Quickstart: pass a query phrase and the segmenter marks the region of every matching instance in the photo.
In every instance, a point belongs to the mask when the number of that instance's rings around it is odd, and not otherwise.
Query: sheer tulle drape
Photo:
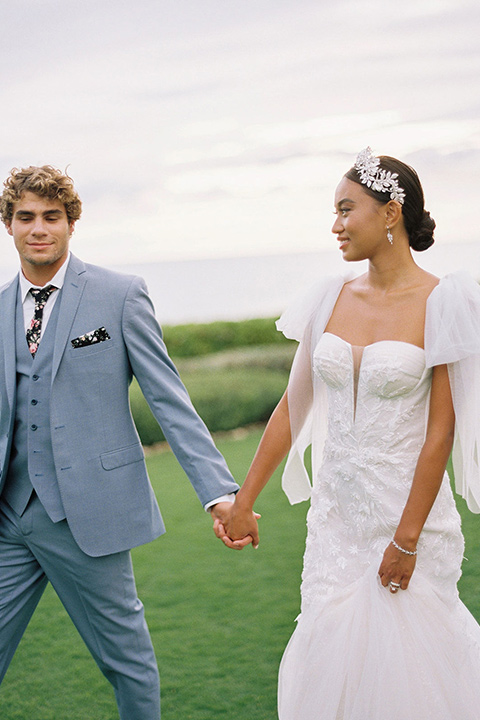
[[[324,385],[312,373],[312,353],[330,317],[339,294],[344,284],[350,277],[336,276],[338,277],[323,279],[294,301],[277,322],[277,327],[288,339],[295,339],[300,343],[293,363],[287,391],[292,438],[292,445],[282,478],[282,486],[290,502],[294,504],[309,499],[311,492],[311,484],[304,462],[305,451],[312,443],[312,437],[316,437],[312,450],[312,468],[314,477],[320,465],[323,446],[326,434],[326,395]]]
[[[456,488],[458,493],[466,499],[469,509],[476,513],[480,513],[480,292],[478,284],[465,273],[453,273],[443,278],[430,296],[427,305],[425,336],[426,361],[428,367],[447,363],[456,418],[456,429],[454,447],[452,455]]]
[[[470,510],[480,514],[480,287],[467,273],[453,273],[443,278],[428,298],[425,327],[426,368],[448,363],[456,420],[456,434],[452,456],[457,491],[466,499]],[[310,498],[310,484],[303,460],[305,451],[315,437],[313,452],[314,471],[319,467],[325,435],[326,395],[322,382],[312,376],[311,363],[312,352],[324,331],[344,283],[354,278],[352,274],[322,280],[293,302],[276,324],[287,337],[300,342],[289,381],[288,396],[292,434],[292,447],[283,475],[283,487],[292,504]]]

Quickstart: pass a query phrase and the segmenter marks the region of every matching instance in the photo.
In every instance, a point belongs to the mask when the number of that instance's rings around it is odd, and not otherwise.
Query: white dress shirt
[[[65,261],[52,279],[42,287],[33,284],[26,278],[20,269],[19,278],[22,302],[23,310],[25,333],[30,326],[31,321],[34,316],[35,302],[33,295],[29,291],[31,288],[38,289],[52,285],[60,290],[63,286],[70,256],[70,252]],[[39,343],[46,328],[54,306],[58,296],[58,292],[54,291],[50,296],[44,307],[42,321],[42,335],[40,336]]]

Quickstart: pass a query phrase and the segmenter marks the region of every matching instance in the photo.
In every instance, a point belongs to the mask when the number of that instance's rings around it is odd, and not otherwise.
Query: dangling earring
[[[389,226],[386,227],[387,233],[387,238],[390,244],[393,245],[393,236],[390,230]]]

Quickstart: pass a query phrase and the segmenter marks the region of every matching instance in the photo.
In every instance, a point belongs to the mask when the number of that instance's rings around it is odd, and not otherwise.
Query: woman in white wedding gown
[[[279,681],[279,719],[285,720],[476,720],[480,717],[480,628],[459,598],[457,588],[464,548],[459,517],[445,469],[455,436],[453,459],[457,486],[473,511],[480,512],[480,330],[480,289],[470,277],[454,273],[440,280],[417,267],[409,249],[424,250],[432,244],[435,224],[424,208],[423,193],[416,172],[396,159],[376,156],[365,149],[336,189],[334,231],[346,262],[368,259],[369,269],[362,277],[325,280],[289,308],[279,321],[279,329],[300,342],[286,393],[271,418],[249,472],[228,517],[215,530],[229,547],[248,534],[259,542],[253,503],[284,455],[290,451],[282,482],[291,503],[311,498],[298,623],[282,659]],[[304,451],[312,443],[313,489],[303,465]]]

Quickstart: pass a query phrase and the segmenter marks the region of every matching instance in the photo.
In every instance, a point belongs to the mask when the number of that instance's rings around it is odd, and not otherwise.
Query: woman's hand
[[[241,549],[251,543],[255,550],[258,546],[259,540],[258,522],[257,521],[261,516],[249,509],[241,509],[237,500],[235,503],[220,503],[216,505],[211,509],[211,513],[214,518],[214,522],[213,529],[216,536],[223,541],[226,546],[232,549]]]
[[[392,594],[396,593],[399,589],[406,590],[414,571],[416,562],[416,555],[409,555],[399,550],[391,543],[390,543],[385,550],[378,574],[384,587],[389,587]]]

